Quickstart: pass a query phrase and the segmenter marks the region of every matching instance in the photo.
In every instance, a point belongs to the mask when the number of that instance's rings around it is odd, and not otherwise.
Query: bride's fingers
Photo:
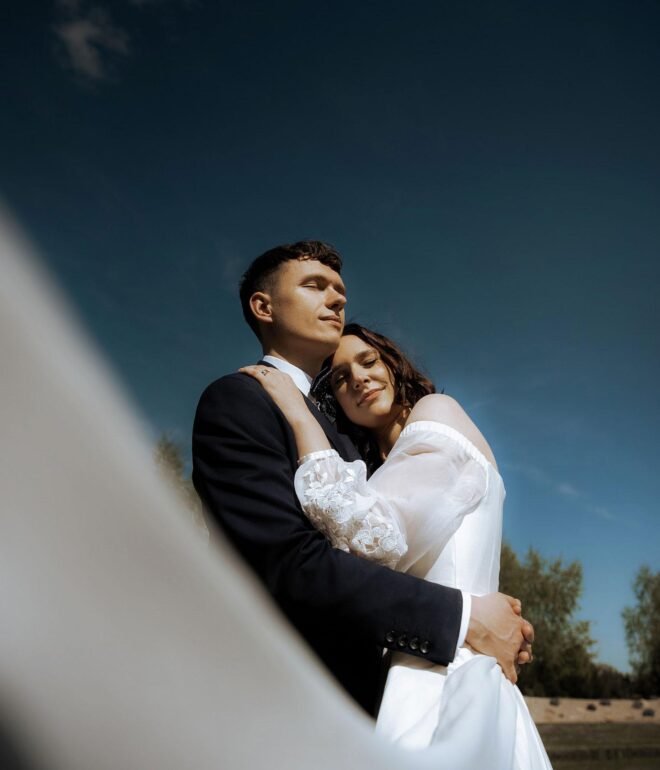
[[[260,380],[265,376],[263,372],[264,368],[256,365],[251,365],[239,368],[239,372],[247,374],[255,379]]]
[[[535,635],[533,625],[523,618],[522,631],[525,641],[531,645],[534,641]]]

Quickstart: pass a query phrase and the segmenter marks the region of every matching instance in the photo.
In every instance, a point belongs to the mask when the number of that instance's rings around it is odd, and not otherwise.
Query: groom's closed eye
[[[331,283],[325,276],[307,276],[300,285],[304,287],[310,286],[311,287],[323,290],[331,285],[333,289],[344,297],[346,296],[346,291],[343,284]]]

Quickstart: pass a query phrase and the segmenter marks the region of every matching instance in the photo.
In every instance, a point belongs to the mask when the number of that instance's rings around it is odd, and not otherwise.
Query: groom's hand
[[[518,654],[517,662],[519,666],[533,661],[532,646],[534,639],[534,630],[532,624],[523,619],[522,631],[524,639]]]
[[[493,593],[481,597],[473,596],[471,613],[466,640],[469,645],[479,653],[495,657],[507,678],[514,684],[517,680],[516,663],[531,660],[531,643],[534,637],[532,626],[521,617],[521,602],[515,598],[499,593]],[[520,661],[522,655],[526,660]]]
[[[534,629],[532,625],[529,621],[523,619],[522,627],[523,639],[517,658],[517,667],[533,661],[532,646],[534,639]],[[522,617],[522,610],[521,601],[512,597],[508,597],[514,601],[512,605],[514,612]]]

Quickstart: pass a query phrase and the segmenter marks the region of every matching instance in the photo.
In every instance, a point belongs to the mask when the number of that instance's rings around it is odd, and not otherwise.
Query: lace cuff
[[[326,536],[334,547],[362,556],[370,560],[393,568],[407,551],[407,546],[400,522],[391,506],[368,486],[366,478],[366,467],[363,461],[345,462],[335,450],[322,450],[303,456],[295,476],[295,489],[302,507],[312,524]]]
[[[304,465],[307,461],[314,460],[318,460],[333,456],[340,457],[336,450],[332,449],[326,449],[322,450],[318,450],[307,454],[300,458],[298,462],[298,466]]]

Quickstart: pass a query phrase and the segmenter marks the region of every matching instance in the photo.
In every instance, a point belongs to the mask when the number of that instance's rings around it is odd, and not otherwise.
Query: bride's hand
[[[330,449],[331,446],[322,428],[310,410],[302,393],[289,375],[273,367],[268,367],[264,365],[253,365],[241,368],[239,371],[256,379],[267,392],[284,415],[294,434],[299,459],[315,451]]]
[[[289,421],[294,421],[296,417],[310,415],[302,393],[289,375],[275,368],[262,365],[251,365],[239,369],[239,371],[252,377],[258,381],[267,392]]]

